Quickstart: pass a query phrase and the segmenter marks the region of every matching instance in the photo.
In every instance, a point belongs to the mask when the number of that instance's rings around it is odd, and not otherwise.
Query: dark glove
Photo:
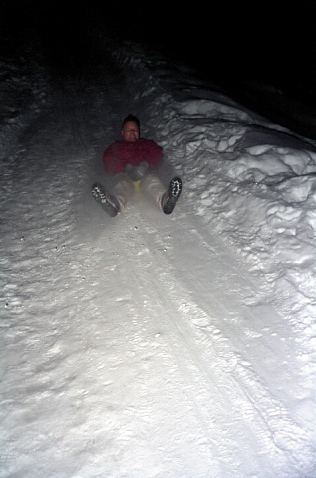
[[[146,161],[142,161],[138,166],[137,168],[140,179],[144,177],[148,171],[150,167],[150,164]]]
[[[138,181],[142,179],[144,177],[148,170],[150,166],[146,161],[142,161],[138,166],[135,166],[130,163],[126,164],[125,171],[129,176],[132,181]]]
[[[135,181],[138,180],[134,178],[137,176],[136,170],[135,172],[136,167],[130,163],[128,163],[125,168],[125,171],[128,175],[132,181]]]

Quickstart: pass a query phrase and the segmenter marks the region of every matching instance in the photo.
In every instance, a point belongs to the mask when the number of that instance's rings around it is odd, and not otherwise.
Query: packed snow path
[[[146,124],[144,135],[178,149],[182,145],[168,138],[168,124],[159,122],[168,98],[139,62],[140,71],[125,83],[123,66],[93,83],[68,81],[61,87],[52,83],[46,91],[46,100],[32,115],[23,117],[10,128],[11,146],[4,142],[1,187],[3,191],[1,268],[3,273],[1,333],[2,389],[0,477],[33,477],[211,477],[222,478],[269,477],[313,478],[315,471],[314,403],[312,376],[299,359],[303,347],[292,321],[287,319],[285,306],[269,302],[265,275],[251,273],[226,236],[210,226],[206,217],[211,201],[203,172],[189,178],[190,163],[183,164],[175,157],[168,158],[174,170],[183,177],[184,191],[172,216],[165,216],[142,197],[135,197],[124,214],[114,219],[106,216],[89,193],[94,180],[103,180],[101,160],[103,149],[117,137],[122,118],[131,111],[139,114]],[[238,136],[238,118],[231,109],[232,122],[221,129],[214,123],[219,144],[233,144]],[[198,124],[193,124],[191,149],[201,136]],[[175,100],[168,111],[170,121],[177,113]],[[197,171],[192,157],[191,172]]]

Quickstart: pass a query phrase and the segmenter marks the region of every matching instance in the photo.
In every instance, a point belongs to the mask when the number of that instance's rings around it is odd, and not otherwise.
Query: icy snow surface
[[[184,65],[170,65],[161,57],[128,43],[104,49],[105,62],[92,78],[69,78],[63,85],[52,80],[41,64],[22,56],[19,61],[1,60],[1,179],[1,391],[0,476],[20,478],[112,477],[117,478],[203,478],[314,478],[316,474],[315,400],[316,316],[315,301],[316,145],[246,110],[219,91],[198,81]],[[123,215],[110,219],[94,201],[89,189],[95,180],[105,181],[101,161],[103,149],[119,136],[121,121],[130,112],[140,116],[143,137],[152,138],[164,147],[166,164],[183,178],[184,190],[174,213],[167,217],[142,197],[135,197]]]

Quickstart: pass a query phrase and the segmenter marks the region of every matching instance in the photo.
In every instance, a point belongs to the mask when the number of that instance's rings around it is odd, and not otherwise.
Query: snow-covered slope
[[[108,43],[97,75],[54,82],[35,63],[25,71],[27,61],[0,63],[3,77],[1,117],[1,311],[1,477],[126,477],[313,478],[316,473],[315,446],[315,224],[316,146],[246,110],[219,91],[198,81],[184,65],[170,65],[161,57],[132,44],[119,45]],[[101,160],[103,149],[118,137],[122,118],[130,112],[140,115],[143,135],[163,145],[167,167],[183,177],[184,191],[172,216],[165,216],[141,196],[136,196],[124,214],[114,219],[105,215],[89,193],[95,179],[104,181]]]

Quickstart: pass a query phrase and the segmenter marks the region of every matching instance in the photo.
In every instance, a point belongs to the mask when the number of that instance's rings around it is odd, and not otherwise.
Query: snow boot
[[[114,217],[120,212],[120,205],[116,197],[108,192],[104,190],[103,186],[99,183],[95,183],[92,187],[92,194],[97,203],[101,205],[101,206],[109,216]]]
[[[168,190],[164,195],[162,199],[162,208],[164,213],[166,214],[170,214],[172,213],[177,202],[180,196],[182,189],[182,181],[180,177],[174,177],[170,182]]]

